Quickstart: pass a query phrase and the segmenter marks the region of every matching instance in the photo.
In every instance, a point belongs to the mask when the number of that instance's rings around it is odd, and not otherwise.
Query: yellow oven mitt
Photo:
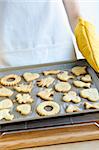
[[[75,29],[75,32],[74,32],[78,46],[78,47],[82,54],[93,68],[95,69],[95,71],[99,73],[99,38],[96,34],[95,31],[95,27],[93,25],[86,21],[81,18],[79,18],[79,21]]]

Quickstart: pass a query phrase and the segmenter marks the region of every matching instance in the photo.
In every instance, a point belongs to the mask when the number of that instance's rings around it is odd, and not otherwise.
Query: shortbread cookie
[[[16,109],[16,110],[22,114],[22,115],[26,115],[30,114],[31,110],[31,105],[29,104],[20,104],[22,105],[18,105]]]
[[[64,93],[63,100],[63,101],[67,102],[71,102],[71,101],[75,103],[79,103],[81,100],[82,99],[78,96],[77,96],[76,92],[72,91],[67,92],[69,93]]]
[[[42,91],[41,91],[36,95],[38,96],[44,100],[53,100],[53,97],[52,97],[54,93],[54,92],[51,87],[50,89],[46,89]]]
[[[83,88],[83,87],[90,88],[91,84],[92,83],[86,83],[82,81],[76,80],[74,81],[73,82],[73,83],[76,87]]]
[[[48,87],[53,83],[55,79],[52,77],[48,77],[41,79],[37,81],[37,85],[40,86],[44,87]]]
[[[94,103],[92,104],[88,102],[85,102],[84,105],[86,109],[99,109],[99,103]]]
[[[41,76],[37,73],[25,72],[23,75],[24,79],[28,82],[32,81],[40,77]]]
[[[10,114],[10,109],[3,109],[1,110],[0,111],[0,120],[5,119],[6,120],[10,120],[8,121],[13,120],[14,116],[13,114]]]
[[[17,84],[21,81],[21,77],[19,75],[13,74],[9,74],[11,75],[7,75],[1,78],[1,84],[7,86],[13,86]]]
[[[82,77],[81,78],[82,81],[87,82],[92,82],[92,79],[90,75],[88,74]]]
[[[71,104],[66,108],[66,111],[67,113],[78,112],[80,111],[79,107]]]
[[[71,89],[71,85],[67,82],[58,82],[55,86],[55,90],[59,92],[67,92]]]
[[[72,68],[72,73],[77,76],[82,75],[87,73],[86,68],[88,67],[84,66],[84,67],[77,66]]]
[[[58,103],[51,101],[45,101],[41,103],[37,106],[37,113],[42,116],[46,116],[55,115],[59,113],[60,109],[60,107]],[[51,109],[48,109],[49,108]]]
[[[1,88],[0,86],[0,96],[3,97],[8,97],[12,96],[14,92],[11,90],[2,86]]]
[[[95,88],[91,88],[89,89],[85,89],[81,90],[80,94],[83,98],[87,98],[88,100],[93,101],[91,102],[98,101],[99,99],[99,94],[97,89]]]
[[[33,88],[33,83],[31,82],[28,84],[24,84],[22,83],[14,87],[15,90],[19,92],[28,93],[30,93]]]
[[[64,81],[68,81],[69,79],[73,79],[75,77],[72,75],[68,75],[68,72],[66,71],[63,72],[58,74],[57,77],[59,80]]]
[[[20,94],[20,93],[16,95],[16,99],[19,104],[24,103],[24,104],[27,103],[31,103],[35,100],[28,94]]]
[[[50,75],[55,75],[59,73],[61,71],[59,70],[49,70],[47,71],[43,71],[43,73],[45,76]]]
[[[0,110],[3,109],[11,108],[13,105],[12,100],[8,99],[3,99],[5,100],[0,100]]]

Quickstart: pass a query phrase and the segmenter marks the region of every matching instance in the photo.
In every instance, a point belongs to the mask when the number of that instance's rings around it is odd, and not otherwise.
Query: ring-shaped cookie
[[[37,106],[37,111],[39,115],[43,116],[47,116],[54,115],[58,114],[60,110],[60,108],[59,104],[58,104],[55,102],[49,101],[51,102],[47,101],[45,101],[41,103]],[[51,107],[52,109],[49,111],[48,112],[45,108],[47,107]]]
[[[1,79],[1,84],[7,86],[11,86],[15,85],[21,81],[21,77],[15,74],[9,74],[11,75],[7,75],[2,78]]]

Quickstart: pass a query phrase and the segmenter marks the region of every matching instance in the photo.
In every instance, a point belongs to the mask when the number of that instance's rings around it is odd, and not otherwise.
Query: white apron
[[[65,13],[64,8],[61,0],[0,0],[0,66],[17,66],[46,63],[51,62],[62,61],[71,59],[75,59],[75,55],[73,47],[69,24],[67,18],[68,17],[64,15]]]

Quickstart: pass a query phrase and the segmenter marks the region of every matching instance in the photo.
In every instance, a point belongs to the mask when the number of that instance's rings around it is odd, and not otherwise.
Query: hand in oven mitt
[[[90,23],[81,18],[80,17],[74,33],[76,38],[76,39],[78,47],[83,56],[84,56],[89,63],[94,69],[95,71],[99,73],[99,38],[96,34],[95,28],[94,25],[93,25]]]

